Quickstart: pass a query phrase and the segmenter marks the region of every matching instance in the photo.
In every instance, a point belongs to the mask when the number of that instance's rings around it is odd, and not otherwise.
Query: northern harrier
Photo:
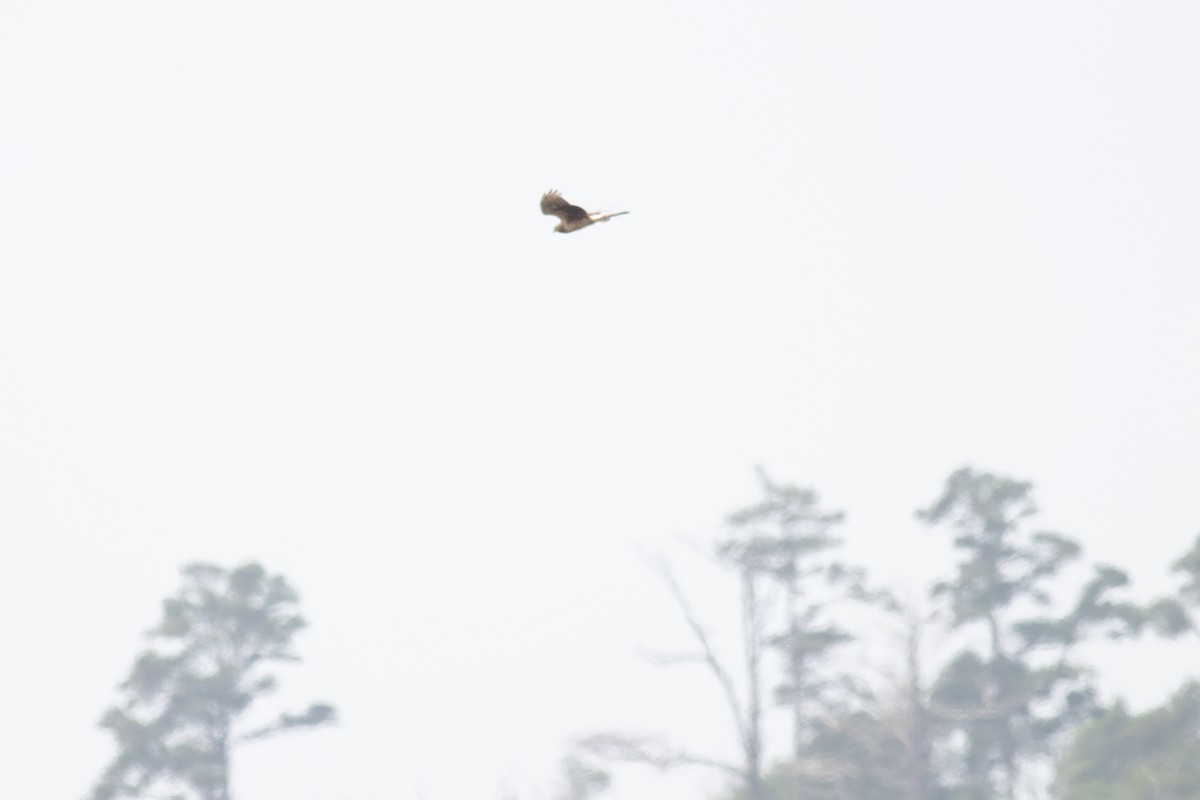
[[[606,221],[613,217],[629,213],[625,211],[607,213],[597,212],[589,213],[582,208],[571,204],[562,197],[557,191],[552,189],[541,197],[541,210],[543,214],[557,216],[561,222],[553,229],[557,232],[566,233],[575,231],[588,226],[596,222]]]

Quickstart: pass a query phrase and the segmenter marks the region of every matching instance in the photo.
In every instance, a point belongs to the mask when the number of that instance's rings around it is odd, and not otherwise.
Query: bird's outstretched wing
[[[541,197],[541,210],[543,214],[557,216],[564,224],[576,222],[589,218],[588,214],[583,208],[571,204],[555,190],[550,190]]]

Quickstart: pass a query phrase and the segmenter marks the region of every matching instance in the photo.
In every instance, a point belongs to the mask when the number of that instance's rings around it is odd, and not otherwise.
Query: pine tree
[[[948,603],[952,629],[976,635],[941,672],[932,691],[932,712],[958,734],[952,796],[969,800],[1015,799],[1029,763],[1045,758],[1054,739],[1083,717],[1094,701],[1089,671],[1071,658],[1076,645],[1101,631],[1115,637],[1138,630],[1144,613],[1132,604],[1111,600],[1112,593],[1129,582],[1123,571],[1099,565],[1065,614],[1053,610],[1058,579],[1063,569],[1082,556],[1077,542],[1052,532],[1028,530],[1028,521],[1036,514],[1031,484],[965,468],[951,474],[939,499],[918,515],[932,526],[947,525],[955,532],[953,543],[959,557],[952,579],[935,584],[932,595]]]
[[[177,595],[164,601],[162,622],[148,634],[149,647],[138,656],[122,688],[124,700],[105,714],[100,724],[116,738],[117,754],[95,787],[91,800],[157,795],[200,800],[231,800],[230,757],[235,744],[334,721],[335,712],[332,706],[318,702],[299,714],[280,714],[273,722],[250,730],[240,730],[239,723],[255,701],[276,689],[277,678],[267,670],[272,664],[299,660],[292,651],[292,639],[306,624],[296,609],[298,596],[283,577],[270,575],[254,562],[229,570],[201,562],[182,568],[183,585]]]

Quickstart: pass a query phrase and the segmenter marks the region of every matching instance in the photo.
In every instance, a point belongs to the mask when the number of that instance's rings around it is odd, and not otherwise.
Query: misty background
[[[546,797],[571,738],[600,727],[660,731],[717,754],[733,747],[709,675],[650,665],[643,654],[689,648],[688,632],[646,558],[669,553],[719,640],[735,647],[735,590],[701,557],[728,513],[757,499],[756,464],[846,510],[846,553],[880,581],[918,598],[950,558],[945,540],[913,519],[953,469],[968,463],[1035,482],[1041,525],[1079,539],[1090,558],[1128,569],[1139,597],[1166,591],[1166,569],[1200,530],[1200,324],[1198,8],[1185,2],[847,3],[283,3],[6,2],[0,12],[0,605],[7,646],[0,668],[4,798],[81,797],[113,751],[97,722],[185,562],[259,560],[294,583],[311,626],[297,641],[304,664],[287,672],[278,701],[320,694],[339,705],[339,727],[245,747],[233,763],[238,796],[267,799]],[[1101,653],[1100,688],[1141,708],[1161,701],[1196,664],[1195,649],[1146,641]],[[591,210],[631,210],[613,222],[562,237],[536,205],[550,187]],[[713,793],[714,778],[632,772],[614,786],[623,798]]]

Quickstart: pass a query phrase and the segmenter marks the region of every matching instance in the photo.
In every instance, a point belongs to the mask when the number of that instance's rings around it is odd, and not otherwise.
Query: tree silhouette
[[[277,678],[267,670],[272,663],[298,661],[292,650],[292,637],[307,624],[296,610],[298,596],[282,576],[271,576],[255,562],[229,570],[211,564],[195,563],[182,568],[183,586],[175,596],[164,601],[161,623],[146,635],[151,645],[137,657],[128,677],[120,686],[125,698],[106,712],[99,724],[115,736],[118,752],[93,790],[92,800],[151,796],[205,800],[230,800],[230,753],[235,743],[266,738],[283,732],[333,722],[336,710],[329,705],[317,702],[299,714],[282,713],[273,721],[249,730],[239,730],[237,725],[254,701],[276,689]]]
[[[942,670],[932,692],[934,714],[960,735],[955,796],[972,800],[1015,799],[1027,763],[1046,757],[1053,739],[1084,717],[1094,702],[1089,668],[1073,660],[1075,646],[1102,631],[1115,638],[1139,630],[1146,612],[1133,604],[1110,599],[1113,592],[1129,584],[1125,572],[1099,564],[1065,614],[1052,611],[1058,577],[1068,564],[1080,558],[1081,548],[1075,541],[1053,532],[1028,530],[1028,520],[1036,514],[1031,484],[964,467],[948,477],[941,496],[918,516],[931,525],[947,525],[954,531],[953,545],[959,556],[952,579],[935,584],[932,595],[948,602],[953,629],[983,633],[979,646],[967,646]]]

